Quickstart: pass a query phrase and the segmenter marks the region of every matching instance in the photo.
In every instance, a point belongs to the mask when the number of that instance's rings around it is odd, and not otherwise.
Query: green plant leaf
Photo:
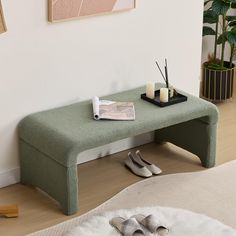
[[[222,34],[218,37],[217,42],[218,46],[219,45],[223,43],[224,42],[226,42],[226,38],[224,34]]]
[[[228,1],[224,0],[214,0],[212,4],[212,9],[215,13],[216,11],[216,14],[221,15],[225,15],[229,9],[231,5],[232,4]]]
[[[229,23],[229,26],[234,27],[232,26],[236,26],[236,20],[232,21]]]
[[[233,27],[231,30],[231,32],[235,32],[236,34],[236,27]]]
[[[215,35],[216,34],[215,29],[214,31],[211,27],[207,26],[204,26],[203,29],[203,36],[211,35]]]
[[[214,24],[212,23],[217,23],[218,21],[218,16],[215,12],[211,10],[206,10],[208,11],[204,11],[204,18],[203,22],[205,23]]]
[[[236,3],[236,0],[230,0],[231,3]]]
[[[226,20],[229,22],[232,21],[236,21],[236,16],[226,16]]]
[[[231,3],[231,8],[236,9],[236,3]]]
[[[225,37],[227,41],[228,41],[230,45],[236,44],[236,31],[227,31],[229,32],[225,32]]]

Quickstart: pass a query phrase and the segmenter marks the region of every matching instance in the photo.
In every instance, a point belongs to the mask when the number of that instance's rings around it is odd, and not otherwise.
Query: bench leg
[[[155,142],[170,142],[178,146],[191,152],[199,157],[201,161],[203,166],[207,168],[213,167],[215,165],[216,149],[216,136],[217,124],[209,124],[205,122],[200,119],[195,119],[197,120],[193,120],[168,127],[155,131]]]
[[[20,146],[19,144],[20,152],[21,178],[21,182],[24,184],[29,184],[38,187],[47,193],[52,197],[59,202],[63,210],[64,214],[69,215],[76,213],[78,209],[78,191],[77,170],[77,166],[68,167],[64,166],[50,158],[44,154],[40,152],[31,146],[20,140]]]

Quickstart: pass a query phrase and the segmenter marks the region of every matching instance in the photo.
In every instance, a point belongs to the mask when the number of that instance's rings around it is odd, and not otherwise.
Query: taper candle
[[[151,99],[154,99],[155,97],[155,83],[153,82],[148,82],[146,86],[146,96]]]
[[[160,91],[160,102],[165,102],[163,103],[168,102],[169,98],[169,89],[167,88],[161,88]]]
[[[169,90],[170,96],[171,99],[174,95],[174,88],[175,87],[171,86],[169,88],[170,92]]]

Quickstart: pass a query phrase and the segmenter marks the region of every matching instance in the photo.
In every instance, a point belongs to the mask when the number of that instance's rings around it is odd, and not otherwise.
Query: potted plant
[[[214,47],[213,54],[209,54],[208,61],[203,64],[203,77],[202,96],[212,101],[220,101],[228,99],[233,96],[233,92],[234,70],[235,66],[233,63],[233,57],[236,51],[236,16],[229,14],[232,9],[236,9],[236,0],[205,0],[204,4],[205,6],[204,17],[203,36],[209,36],[209,35],[214,37]],[[228,59],[229,60],[225,60],[225,51],[227,43],[230,47],[230,55]],[[220,57],[217,57],[219,51],[220,53]]]

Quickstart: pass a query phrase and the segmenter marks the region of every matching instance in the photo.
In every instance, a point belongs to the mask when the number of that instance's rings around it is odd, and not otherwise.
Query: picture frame
[[[77,19],[85,17],[110,13],[124,11],[131,10],[136,8],[136,0],[48,0],[48,18],[49,22],[58,22],[70,20]]]
[[[1,2],[1,0],[0,1],[0,33],[3,33],[7,31],[7,29],[4,17],[3,10]]]

